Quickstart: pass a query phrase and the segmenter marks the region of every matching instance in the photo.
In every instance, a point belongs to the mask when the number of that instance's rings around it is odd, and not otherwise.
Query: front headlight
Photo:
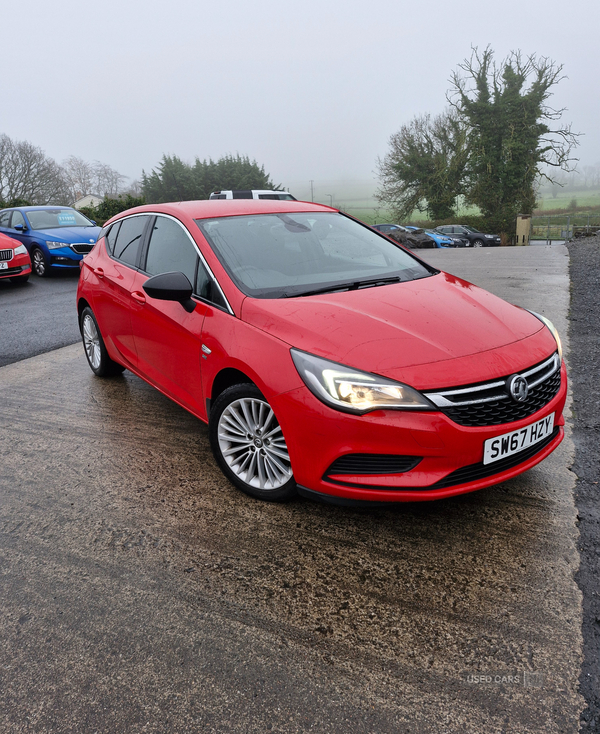
[[[486,234],[485,236],[484,234],[484,237],[490,239],[494,239],[495,237],[494,235],[490,235]]]
[[[22,244],[15,248],[14,253],[15,255],[19,255],[26,254],[27,252],[26,246]]]
[[[528,309],[527,310],[544,324],[550,331],[554,337],[557,345],[559,356],[562,360],[563,353],[562,352],[562,346],[559,334],[557,330],[551,321],[546,317]]]
[[[46,246],[50,249],[56,249],[61,248],[68,247],[68,244],[63,242],[51,241],[46,241]]]
[[[379,409],[436,409],[433,405],[421,394],[409,386],[372,374],[361,371],[291,348],[291,356],[299,373],[309,390],[323,402],[341,411],[360,414]]]

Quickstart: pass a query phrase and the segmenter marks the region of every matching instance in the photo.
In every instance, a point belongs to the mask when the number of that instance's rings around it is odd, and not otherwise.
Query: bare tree
[[[42,149],[26,141],[14,141],[6,135],[0,135],[0,199],[7,201],[18,199],[24,199],[29,201],[33,204],[66,203],[69,198],[68,188],[65,182],[63,172],[53,159],[48,157]]]
[[[72,202],[86,195],[97,193],[96,188],[96,178],[94,166],[81,158],[74,156],[70,156],[64,161],[62,165],[66,182],[69,188],[70,197]]]
[[[116,198],[122,190],[126,177],[108,165],[97,161],[91,163],[75,156],[71,156],[62,163],[66,181],[68,185],[72,202],[90,194],[112,198]]]
[[[115,198],[119,195],[127,178],[108,165],[98,162],[90,163],[76,156],[70,156],[60,166],[40,148],[26,141],[15,141],[3,133],[0,137],[0,200],[7,201],[18,199],[28,200],[33,204],[55,204],[70,205],[78,199],[89,194],[94,194]]]
[[[95,177],[96,193],[111,198],[116,198],[122,190],[127,177],[121,174],[110,166],[106,164],[96,161],[93,167]]]
[[[142,185],[141,181],[137,180],[133,180],[129,185],[122,193],[129,195],[135,198],[139,198],[142,197]]]

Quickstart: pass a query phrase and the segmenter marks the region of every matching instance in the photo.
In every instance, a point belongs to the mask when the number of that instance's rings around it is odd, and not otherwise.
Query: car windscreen
[[[480,234],[480,231],[470,226],[466,225],[463,228],[469,232],[475,234]]]
[[[196,220],[198,226],[230,276],[244,294],[258,298],[291,297],[354,289],[423,278],[438,272],[410,255],[406,251],[372,229],[338,213],[320,212],[295,212],[236,216]]]
[[[79,212],[75,210],[66,208],[66,209],[57,208],[53,209],[27,210],[26,214],[32,229],[37,230],[66,227],[72,227],[76,226],[85,227],[89,227],[94,226],[92,222]]]

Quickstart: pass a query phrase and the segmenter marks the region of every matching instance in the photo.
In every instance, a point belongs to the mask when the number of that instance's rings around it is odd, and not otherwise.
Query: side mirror
[[[193,290],[192,286],[187,276],[180,272],[168,272],[151,277],[142,285],[143,289],[149,296],[158,300],[163,300],[179,302],[188,313],[192,313],[195,310],[196,304],[191,298]]]
[[[17,231],[22,232],[26,229],[23,224],[18,224],[14,226],[14,229]]]
[[[98,226],[97,225],[96,221],[92,220],[90,220],[92,225],[94,226]]]

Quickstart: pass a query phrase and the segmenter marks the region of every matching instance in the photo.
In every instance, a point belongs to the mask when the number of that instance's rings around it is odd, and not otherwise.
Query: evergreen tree
[[[281,190],[281,186],[275,187],[269,176],[258,163],[238,154],[235,156],[227,155],[216,161],[196,159],[193,165],[186,164],[179,157],[163,155],[162,160],[148,176],[144,171],[142,175],[142,190],[145,200],[149,203],[157,203],[173,201],[207,199],[212,191],[235,189],[270,189]]]
[[[429,115],[414,118],[412,122],[401,127],[400,131],[390,137],[390,150],[383,160],[378,162],[381,186],[377,196],[380,201],[390,206],[399,220],[409,219],[415,209],[426,211],[432,219],[445,219],[454,215],[457,196],[461,194],[465,167],[467,161],[466,130],[457,115],[450,111],[431,120]]]

